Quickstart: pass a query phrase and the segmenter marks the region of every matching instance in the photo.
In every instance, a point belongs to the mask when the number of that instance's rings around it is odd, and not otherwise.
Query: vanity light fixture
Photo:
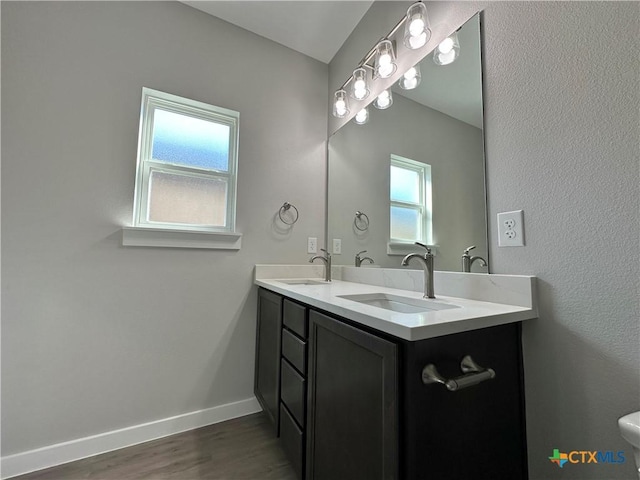
[[[429,40],[431,36],[431,32],[429,25],[426,6],[421,1],[410,6],[405,17],[404,43],[407,48],[414,50],[423,47]]]
[[[354,118],[354,122],[359,125],[363,125],[369,122],[369,113],[367,107],[365,107],[356,114]]]
[[[367,78],[368,74],[367,70],[363,67],[360,67],[353,71],[353,76],[351,93],[352,97],[358,100],[364,100],[369,96],[370,92],[368,86]]]
[[[374,107],[378,109],[387,109],[392,105],[393,101],[392,94],[390,89],[387,89],[381,92],[373,103]]]
[[[417,49],[427,44],[431,36],[426,7],[421,0],[410,6],[407,12],[391,31],[376,44],[365,56],[351,75],[334,94],[333,109],[333,115],[338,118],[343,118],[349,115],[349,107],[347,95],[347,87],[352,98],[359,102],[365,100],[370,94],[370,81],[393,76],[397,69],[396,56],[396,41],[400,39],[398,32],[404,25],[404,42],[408,49]],[[374,102],[375,107],[381,109],[388,108],[392,103],[391,91],[387,91],[381,93]],[[417,74],[412,72],[402,80],[405,89],[415,88],[420,83],[420,71],[416,70]],[[360,110],[357,115],[364,115]],[[369,77],[370,71],[373,77]]]
[[[454,33],[441,42],[434,51],[433,61],[438,65],[447,65],[453,63],[458,58],[460,49],[457,32]]]
[[[334,98],[333,115],[338,118],[343,118],[348,115],[349,111],[349,107],[348,103],[347,92],[343,89],[342,89],[335,92]]]
[[[420,84],[421,80],[421,75],[419,63],[414,66],[410,68],[401,78],[398,83],[401,88],[407,90],[411,90],[416,88]]]
[[[395,56],[393,44],[390,40],[386,39],[378,43],[376,48],[375,65],[375,75],[380,78],[388,78],[395,73],[397,66],[395,62]]]

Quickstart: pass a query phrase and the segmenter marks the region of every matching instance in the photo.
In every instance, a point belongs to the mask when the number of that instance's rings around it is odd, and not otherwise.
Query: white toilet
[[[618,422],[622,437],[632,445],[638,477],[640,478],[640,411],[638,411],[619,418]]]

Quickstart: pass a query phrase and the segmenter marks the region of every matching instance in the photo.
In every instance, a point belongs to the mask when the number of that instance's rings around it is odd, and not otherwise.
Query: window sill
[[[238,233],[200,232],[182,230],[164,229],[140,227],[122,227],[122,246],[147,247],[185,248],[239,250],[241,247],[241,242],[242,234]]]
[[[415,252],[425,252],[422,248],[418,246],[413,243],[395,242],[388,242],[387,245],[387,255],[404,255]],[[436,256],[438,245],[428,245],[430,248],[433,255]]]

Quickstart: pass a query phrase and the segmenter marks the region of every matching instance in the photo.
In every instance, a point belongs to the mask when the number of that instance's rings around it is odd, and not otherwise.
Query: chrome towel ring
[[[364,231],[368,230],[369,226],[369,220],[368,216],[364,213],[360,211],[356,211],[354,221],[354,225],[356,229],[360,231]]]
[[[299,215],[298,209],[292,204],[285,202],[280,208],[278,214],[280,219],[284,224],[288,225],[292,225],[296,223],[298,219]],[[288,221],[283,218],[283,214],[284,214],[291,209],[293,209],[295,215],[292,221]]]

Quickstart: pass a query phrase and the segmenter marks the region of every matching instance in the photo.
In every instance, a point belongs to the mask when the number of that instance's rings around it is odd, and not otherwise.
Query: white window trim
[[[231,233],[227,234],[221,233],[187,231],[174,229],[164,229],[144,227],[122,227],[122,242],[123,246],[134,247],[158,247],[181,248],[208,249],[240,250],[241,244],[242,234],[238,233]]]
[[[389,255],[404,256],[410,253],[416,252],[418,247],[412,242],[391,242],[391,241],[387,243],[387,254]],[[426,245],[431,249],[431,253],[436,257],[440,245],[428,244]]]
[[[403,169],[416,171],[419,175],[420,179],[420,187],[419,196],[420,200],[418,203],[395,201],[390,200],[389,212],[392,206],[399,206],[419,210],[422,218],[421,227],[421,238],[416,241],[435,247],[432,243],[433,242],[432,227],[432,199],[431,176],[431,165],[413,160],[393,154],[390,154],[390,167],[395,166]],[[387,245],[387,254],[400,255],[407,251],[409,247],[415,244],[402,239],[398,239],[391,237],[391,231],[389,231],[389,241]]]
[[[157,231],[174,230],[183,232],[235,234],[235,217],[237,182],[237,161],[239,113],[234,111],[144,87],[142,91],[142,101],[138,148],[133,228],[146,228]],[[212,120],[230,126],[231,132],[229,170],[225,172],[200,169],[163,162],[156,162],[151,159],[153,112],[157,108],[210,121]],[[227,210],[226,214],[227,222],[226,227],[153,222],[146,220],[149,196],[148,183],[152,171],[160,171],[193,176],[205,176],[209,178],[228,178]]]
[[[143,87],[142,94],[141,118],[140,120],[133,215],[133,226],[122,228],[122,246],[237,250],[241,248],[242,234],[235,231],[235,214],[237,183],[237,165],[239,113],[234,111]],[[187,111],[195,117],[210,120],[217,115],[221,122],[231,126],[233,140],[230,144],[232,159],[229,172],[217,172],[218,175],[233,175],[233,180],[228,183],[229,187],[228,202],[232,208],[227,213],[227,217],[230,221],[226,228],[209,229],[196,226],[139,221],[141,213],[141,203],[148,200],[143,197],[148,194],[146,186],[151,168],[178,174],[183,173],[202,174],[197,168],[151,161],[143,162],[143,147],[150,151],[152,139],[150,133],[152,122],[151,115],[144,116],[148,109],[159,105],[165,110],[183,114]],[[208,179],[217,174],[213,173]],[[206,115],[201,114],[204,109]]]

